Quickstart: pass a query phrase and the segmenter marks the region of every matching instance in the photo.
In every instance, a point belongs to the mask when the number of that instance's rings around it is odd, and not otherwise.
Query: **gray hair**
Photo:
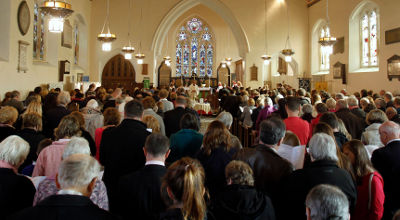
[[[75,154],[83,154],[90,155],[90,149],[89,144],[87,140],[81,137],[73,137],[69,142],[65,148],[62,157],[62,159],[65,159],[69,157],[70,155]]]
[[[337,99],[336,105],[338,108],[339,109],[344,109],[348,108],[348,104],[346,100],[342,99],[338,100]]]
[[[359,104],[358,99],[354,97],[350,97],[346,100],[349,106],[358,106]]]
[[[328,98],[330,99],[327,99],[326,104],[329,110],[330,109],[334,109],[336,106],[336,100],[332,98]]]
[[[349,206],[349,202],[346,196],[338,187],[326,184],[316,185],[313,189],[311,189],[306,198],[306,205],[309,209],[310,213],[309,214],[310,219],[315,220],[323,220],[327,219],[338,220],[346,220],[350,219]]]
[[[229,129],[231,126],[233,122],[233,118],[231,114],[231,113],[224,111],[222,112],[218,115],[216,119],[221,122],[225,125],[225,127]]]
[[[70,188],[75,187],[87,187],[92,180],[98,176],[100,171],[100,167],[99,163],[95,159],[88,155],[82,154],[74,154],[62,161],[59,168],[58,177],[58,181],[62,189]]]
[[[4,161],[15,167],[17,167],[23,163],[23,162],[26,158],[30,150],[29,143],[20,137],[15,135],[11,135],[5,139],[0,143],[0,161]]]
[[[71,102],[70,94],[69,93],[65,91],[61,91],[58,95],[57,97],[57,101],[59,104],[66,105]]]
[[[331,136],[324,133],[317,133],[312,136],[312,137],[309,143],[309,148],[311,157],[315,160],[331,160],[336,162],[339,160],[338,159],[336,151],[336,145],[334,140]]]
[[[304,104],[302,107],[302,112],[305,113],[310,113],[310,115],[313,111],[313,106],[310,104]]]
[[[337,100],[341,100],[345,98],[344,94],[342,93],[338,93],[335,95],[335,99]]]

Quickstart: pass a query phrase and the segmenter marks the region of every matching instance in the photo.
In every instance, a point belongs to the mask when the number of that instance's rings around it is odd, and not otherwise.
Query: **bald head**
[[[393,107],[388,107],[386,110],[386,114],[389,120],[392,120],[393,117],[397,115],[397,110]]]
[[[380,138],[383,144],[386,145],[389,141],[400,138],[400,125],[399,125],[396,123],[391,121],[387,121],[380,126],[379,130]]]
[[[338,100],[336,102],[336,110],[344,109],[348,108],[348,104],[346,100],[342,99]]]

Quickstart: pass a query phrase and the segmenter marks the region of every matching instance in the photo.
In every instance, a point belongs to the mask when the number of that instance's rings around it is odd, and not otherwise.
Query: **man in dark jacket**
[[[117,192],[118,180],[122,176],[141,169],[145,164],[145,157],[142,149],[144,146],[145,140],[150,133],[146,130],[147,127],[141,120],[143,113],[143,107],[141,103],[135,100],[133,100],[125,104],[125,117],[121,124],[113,129],[106,129],[103,133],[99,151],[100,151],[100,162],[105,167],[103,179],[106,185],[110,204],[110,210],[112,211],[114,207],[115,196]]]
[[[347,101],[349,108],[352,113],[357,116],[363,120],[365,120],[366,116],[366,113],[360,108],[359,107],[359,102],[357,98],[353,97],[349,97],[346,101]]]
[[[313,135],[309,143],[309,149],[312,162],[308,168],[294,171],[289,178],[284,187],[284,193],[285,207],[290,207],[290,211],[285,212],[284,219],[306,219],[304,203],[308,192],[315,186],[321,184],[328,184],[336,186],[342,190],[346,195],[350,203],[350,210],[354,209],[356,203],[357,191],[355,184],[350,174],[345,170],[338,167],[337,164],[338,159],[336,151],[336,145],[332,137],[323,133],[318,133]]]
[[[23,220],[27,219],[38,220],[51,220],[56,219],[60,220],[81,219],[90,219],[97,220],[116,219],[113,215],[95,205],[89,198],[95,186],[97,176],[99,176],[100,166],[96,160],[88,155],[76,154],[70,156],[61,163],[56,184],[62,189],[55,195],[53,195],[45,199],[34,207],[32,207],[25,209],[11,217],[10,220]]]
[[[164,113],[164,123],[166,132],[166,136],[169,137],[180,130],[180,120],[185,113],[189,113],[194,114],[192,110],[186,108],[187,104],[187,98],[182,96],[178,96],[176,100],[175,109],[168,111]]]
[[[140,170],[122,177],[119,182],[118,205],[118,213],[126,219],[158,219],[158,214],[166,209],[162,200],[160,191],[161,187],[162,179],[166,172],[165,164],[165,160],[168,156],[170,152],[169,147],[169,141],[167,137],[161,134],[154,133],[147,137],[144,149],[143,150],[146,157],[146,162],[145,167]]]
[[[228,185],[223,192],[218,195],[215,203],[213,213],[216,219],[241,219],[264,220],[275,220],[275,215],[274,210],[271,202],[268,196],[261,192],[257,191],[254,187],[254,179],[252,170],[249,165],[241,161],[232,161],[225,167],[225,175]]]
[[[70,114],[70,111],[65,107],[70,103],[71,99],[69,93],[65,91],[63,91],[58,94],[57,99],[57,106],[53,108],[48,110],[45,114],[44,129],[43,129],[45,136],[49,138],[53,138],[54,136],[54,130],[58,125],[63,117]]]
[[[365,122],[360,118],[352,113],[348,107],[347,101],[342,99],[336,102],[336,114],[338,118],[342,120],[347,130],[351,135],[353,139],[360,139],[363,131],[365,127]]]
[[[281,186],[282,180],[290,175],[293,170],[292,164],[277,154],[277,150],[285,135],[286,129],[285,125],[282,120],[276,117],[272,117],[262,122],[260,126],[260,144],[251,148],[245,148],[238,152],[235,159],[241,160],[248,163],[254,172],[255,188],[265,193],[270,197],[275,208],[281,207]],[[279,210],[275,210],[279,216]]]
[[[342,147],[342,145],[348,141],[345,135],[339,131],[339,124],[338,119],[335,113],[329,112],[325,112],[320,118],[319,122],[328,124],[332,129],[333,130],[336,142],[341,149]]]
[[[374,151],[371,159],[372,163],[377,170],[382,176],[384,181],[384,192],[386,196],[384,206],[384,214],[382,219],[386,220],[387,219],[391,220],[394,214],[400,207],[400,187],[399,189],[400,181],[400,127],[397,123],[390,121],[384,123],[380,126],[379,131],[380,137],[382,142],[385,146]]]

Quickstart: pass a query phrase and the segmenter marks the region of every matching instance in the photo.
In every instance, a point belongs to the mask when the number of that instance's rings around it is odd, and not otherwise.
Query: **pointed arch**
[[[109,88],[114,89],[118,87],[126,89],[132,91],[136,85],[135,80],[135,70],[133,66],[129,61],[125,60],[124,56],[120,54],[117,54],[109,60],[103,68],[101,80],[102,80],[102,85],[107,89]]]

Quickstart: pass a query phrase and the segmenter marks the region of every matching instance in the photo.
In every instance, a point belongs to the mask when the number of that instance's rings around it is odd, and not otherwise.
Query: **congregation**
[[[1,102],[0,117],[0,219],[132,219],[194,220],[213,219],[326,219],[385,220],[400,219],[400,101],[400,94],[382,90],[378,92],[363,90],[350,95],[346,90],[333,94],[323,91],[294,89],[287,85],[278,84],[275,88],[262,87],[255,89],[236,86],[219,88],[208,98],[213,104],[214,116],[207,116],[211,121],[203,132],[199,131],[205,118],[193,108],[193,98],[182,88],[154,88],[129,91],[118,88],[110,91],[92,84],[86,92],[76,89],[69,92],[58,89],[49,90],[45,86],[37,87],[23,100],[19,91],[7,92]],[[250,141],[244,140],[235,127],[238,123],[249,132]]]

